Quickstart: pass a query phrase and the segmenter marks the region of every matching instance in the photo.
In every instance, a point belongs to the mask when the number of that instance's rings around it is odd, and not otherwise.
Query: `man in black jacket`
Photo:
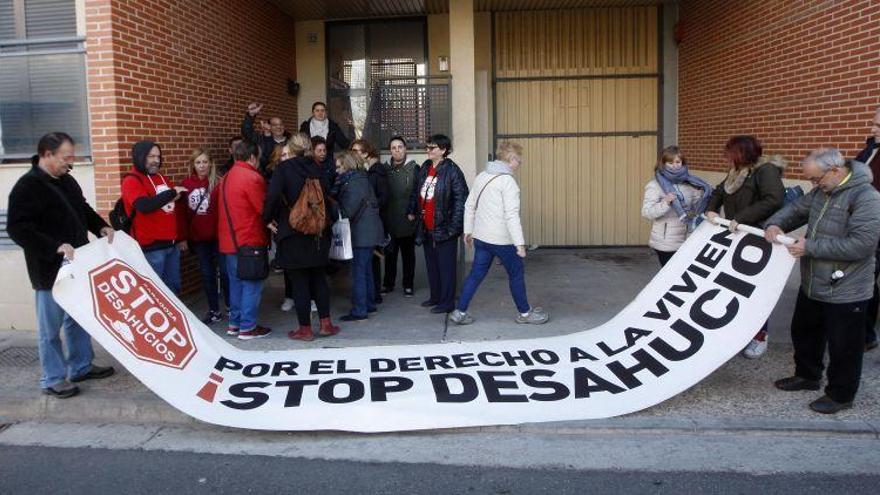
[[[276,146],[285,145],[292,134],[285,129],[283,121],[280,117],[273,117],[269,119],[267,126],[262,122],[259,129],[255,128],[255,121],[263,106],[263,104],[251,103],[243,120],[241,126],[241,133],[244,138],[258,144],[261,152],[260,159],[259,170],[265,177],[267,165]]]
[[[337,150],[345,150],[349,148],[351,144],[351,140],[344,134],[338,124],[332,120],[328,118],[326,104],[319,101],[313,104],[312,109],[312,116],[301,124],[299,131],[306,134],[311,138],[318,136],[323,137],[326,141],[328,153],[332,156]]]
[[[111,243],[114,231],[86,202],[77,181],[68,174],[74,159],[74,142],[67,134],[56,132],[42,137],[38,145],[38,155],[33,156],[31,170],[21,177],[10,192],[7,229],[10,238],[23,248],[29,277],[36,292],[36,308],[39,334],[38,345],[42,370],[40,384],[44,393],[59,398],[73,397],[80,389],[65,380],[69,377],[71,382],[110,377],[114,372],[113,367],[102,367],[91,364],[94,356],[90,336],[54,300],[51,291],[64,258],[72,260],[75,254],[74,249],[88,243],[88,232],[107,237]],[[63,325],[69,353],[66,358],[61,346],[60,329]]]
[[[878,108],[873,117],[871,130],[872,136],[867,139],[865,147],[856,158],[857,161],[867,164],[873,175],[872,185],[880,192],[880,108]],[[880,275],[880,243],[875,253],[875,271],[874,275],[875,281],[873,296],[868,305],[866,317],[866,331],[865,335],[866,345],[866,350],[871,350],[878,347],[878,337],[876,327],[877,318],[880,307],[880,292],[876,283],[877,276]]]

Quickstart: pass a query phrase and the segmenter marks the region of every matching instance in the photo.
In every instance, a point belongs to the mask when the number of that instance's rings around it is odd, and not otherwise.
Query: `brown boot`
[[[296,340],[310,341],[314,340],[314,335],[311,326],[307,325],[303,326],[301,325],[295,332],[293,331],[288,332],[288,338]]]
[[[338,334],[341,327],[333,325],[329,316],[320,319],[320,329],[318,335],[321,336],[332,336]]]

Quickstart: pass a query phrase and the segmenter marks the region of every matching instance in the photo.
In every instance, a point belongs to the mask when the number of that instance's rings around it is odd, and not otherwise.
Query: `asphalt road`
[[[234,493],[299,493],[368,494],[372,493],[467,494],[530,494],[641,493],[648,494],[715,493],[720,494],[761,493],[834,494],[876,493],[880,475],[842,475],[789,474],[757,475],[730,473],[667,472],[659,473],[610,470],[593,471],[462,467],[440,465],[313,460],[259,456],[220,455],[195,453],[104,449],[0,446],[0,494],[87,494],[115,493],[156,495],[163,493],[209,494]]]

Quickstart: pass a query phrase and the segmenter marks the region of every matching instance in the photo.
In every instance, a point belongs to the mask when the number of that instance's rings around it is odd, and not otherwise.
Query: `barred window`
[[[427,56],[426,23],[424,18],[412,19],[328,23],[327,30],[328,107],[330,115],[350,137],[367,139],[382,149],[393,135],[403,135],[411,147],[421,147],[432,133],[449,133],[449,84],[445,79],[441,81],[427,76]]]
[[[0,161],[20,161],[31,156],[40,137],[48,132],[59,131],[67,132],[76,140],[76,156],[90,156],[90,144],[87,101],[84,38],[77,35],[75,0],[0,0]]]

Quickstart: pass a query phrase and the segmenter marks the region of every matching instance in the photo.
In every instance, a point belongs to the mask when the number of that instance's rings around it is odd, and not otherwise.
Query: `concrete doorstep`
[[[647,249],[616,249],[544,250],[528,254],[527,279],[531,304],[547,308],[552,315],[551,323],[538,327],[511,324],[514,309],[503,268],[494,267],[471,306],[478,322],[465,328],[447,324],[442,315],[432,315],[417,305],[425,296],[424,281],[418,281],[416,298],[404,298],[400,290],[387,296],[378,313],[365,322],[345,325],[338,336],[309,343],[288,340],[285,333],[294,326],[295,314],[280,312],[282,278],[274,273],[265,291],[261,316],[276,331],[268,338],[245,342],[231,340],[232,344],[249,350],[292,349],[320,346],[337,347],[510,339],[560,335],[599,326],[620,311],[654,275],[659,267]],[[829,418],[812,412],[806,405],[822,394],[818,392],[783,393],[772,387],[773,380],[790,375],[793,367],[788,329],[799,277],[796,269],[770,320],[770,350],[761,359],[749,360],[737,356],[692,388],[656,406],[622,417],[608,419],[438,430],[432,432],[478,432],[576,435],[600,433],[678,432],[682,434],[724,433],[847,435],[880,440],[880,351],[866,352],[861,387],[853,408]],[[109,379],[80,383],[81,395],[63,401],[41,394],[38,386],[39,372],[35,330],[0,330],[0,423],[30,422],[102,424],[107,423],[165,425],[220,431],[232,429],[207,425],[184,415],[151,392],[96,345],[96,364],[116,366],[117,374]],[[332,278],[332,314],[336,316],[347,313],[345,275]],[[197,316],[205,310],[204,300],[190,302]],[[223,335],[223,323],[211,326],[218,335]]]

